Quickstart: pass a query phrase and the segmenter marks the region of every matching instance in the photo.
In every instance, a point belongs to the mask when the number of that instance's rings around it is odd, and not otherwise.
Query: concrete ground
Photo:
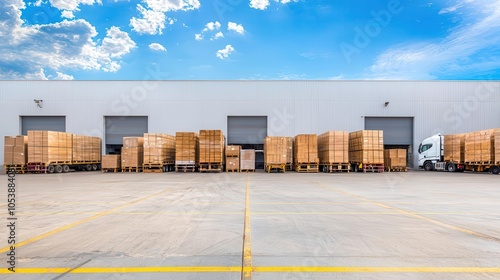
[[[165,173],[161,174],[78,172],[66,174],[17,175],[17,222],[16,275],[3,268],[0,272],[1,279],[242,279],[276,279],[500,279],[500,176],[487,174],[420,172],[403,173],[300,174],[292,172],[283,174],[249,173]],[[7,225],[7,175],[0,177],[0,219]],[[6,226],[0,226],[2,268],[6,267],[7,239],[9,233]]]

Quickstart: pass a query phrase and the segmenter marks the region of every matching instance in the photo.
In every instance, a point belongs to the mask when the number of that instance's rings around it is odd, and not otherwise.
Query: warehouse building
[[[496,81],[158,81],[0,81],[0,99],[1,135],[26,134],[28,130],[54,130],[102,137],[103,153],[118,153],[122,144],[122,137],[161,132],[174,135],[179,131],[190,131],[197,132],[201,129],[222,129],[229,144],[236,144],[262,151],[264,137],[269,136],[293,136],[304,133],[321,133],[332,130],[354,131],[364,129],[379,129],[384,131],[384,146],[389,147],[402,147],[408,150],[408,166],[416,167],[418,144],[427,137],[439,132],[444,134],[459,133],[500,127],[500,82]],[[258,151],[256,162],[258,166],[263,166],[263,153]],[[3,147],[3,136],[0,141]]]

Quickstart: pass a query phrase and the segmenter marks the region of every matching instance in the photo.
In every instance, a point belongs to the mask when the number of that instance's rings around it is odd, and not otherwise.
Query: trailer
[[[500,130],[489,130],[487,131],[481,131],[468,134],[444,135],[439,133],[423,140],[418,149],[419,157],[419,168],[429,171],[437,171],[460,172],[468,171],[479,172],[488,172],[492,174],[500,174],[500,149],[497,148],[500,146]],[[475,139],[481,139],[484,145],[473,143]],[[473,139],[467,142],[466,139]]]

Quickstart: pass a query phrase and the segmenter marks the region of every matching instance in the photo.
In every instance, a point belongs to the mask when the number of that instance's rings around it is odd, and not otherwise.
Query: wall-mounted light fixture
[[[390,102],[388,101],[387,100],[384,104],[385,108],[386,107],[388,106]]]
[[[34,101],[37,106],[37,107],[42,108],[43,108],[43,100],[39,99],[41,100],[37,99],[34,99]]]

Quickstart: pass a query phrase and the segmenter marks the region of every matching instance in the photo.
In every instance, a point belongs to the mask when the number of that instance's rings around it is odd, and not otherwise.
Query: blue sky
[[[447,0],[433,1],[401,0],[365,1],[349,0],[210,0],[14,0],[1,0],[0,8],[0,79],[7,80],[73,79],[78,80],[134,80],[151,79],[174,80],[238,80],[242,79],[273,80],[359,80],[370,79],[415,80],[500,79],[500,0]]]

